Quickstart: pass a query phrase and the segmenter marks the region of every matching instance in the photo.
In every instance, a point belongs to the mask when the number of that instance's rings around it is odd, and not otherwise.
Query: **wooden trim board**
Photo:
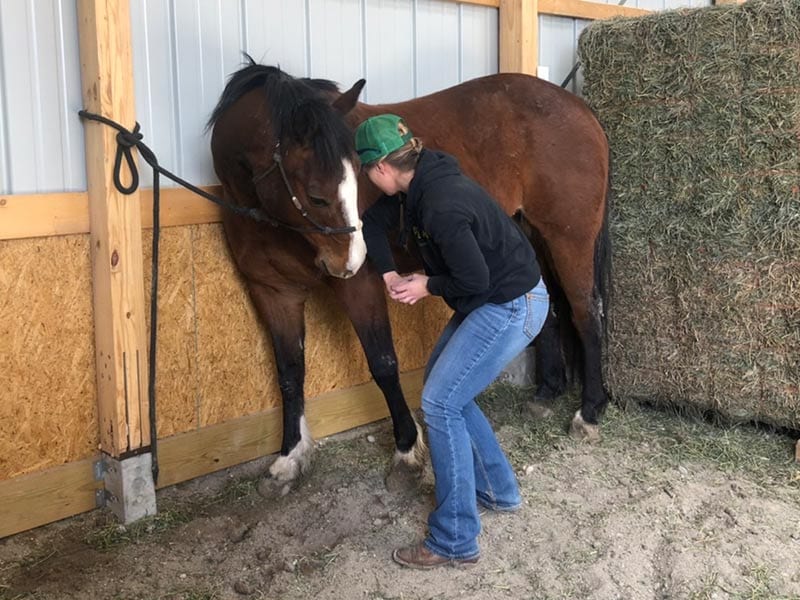
[[[159,440],[159,489],[276,452],[281,448],[281,411],[276,409],[269,412],[237,419],[221,424]],[[94,480],[93,464],[100,456],[70,463],[0,482],[0,538],[91,510],[95,507],[95,491],[103,484]],[[307,416],[312,435],[317,439],[385,418],[389,413],[382,394],[374,381],[351,388],[326,393],[307,401]],[[423,369],[401,374],[401,384],[410,406],[419,408]]]
[[[61,193],[38,194],[0,195],[0,240],[90,233],[88,192],[63,192]],[[222,221],[222,209],[209,201],[183,188],[167,188],[161,190],[160,205],[160,221],[162,227],[210,223]],[[141,223],[144,228],[152,228],[153,189],[140,189]],[[215,195],[221,194],[221,186],[213,185],[200,188]]]
[[[630,17],[638,17],[652,13],[654,11],[632,7],[579,0],[538,0],[538,13],[555,16],[591,20],[601,20],[619,16]]]

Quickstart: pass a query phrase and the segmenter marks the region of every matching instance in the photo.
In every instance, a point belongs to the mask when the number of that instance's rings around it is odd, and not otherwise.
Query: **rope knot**
[[[118,131],[116,136],[117,148],[115,159],[114,174],[114,181],[115,185],[120,192],[124,194],[131,194],[138,188],[139,178],[135,163],[132,155],[131,148],[147,148],[141,142],[143,136],[140,132],[140,124],[136,122],[133,131],[128,131],[120,126],[116,127]],[[131,181],[130,185],[126,186],[121,182],[121,168],[123,157],[131,174]]]
[[[139,133],[140,126],[138,122],[132,132],[126,131],[121,131],[117,134],[116,139],[118,145],[127,148],[135,147],[143,138],[143,134]]]

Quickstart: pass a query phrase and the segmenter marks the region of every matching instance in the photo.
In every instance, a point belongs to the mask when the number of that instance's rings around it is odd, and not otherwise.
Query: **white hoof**
[[[280,481],[287,481],[294,480],[307,470],[310,465],[314,447],[314,443],[307,425],[305,417],[301,417],[300,422],[301,439],[288,455],[284,456],[279,456],[270,467],[269,471],[272,477]]]
[[[393,459],[393,465],[402,464],[414,470],[421,470],[424,466],[426,462],[428,454],[428,449],[424,439],[422,429],[418,422],[414,419],[417,432],[417,438],[414,445],[410,450],[403,452],[396,449]]]
[[[595,442],[599,441],[601,437],[600,435],[599,426],[587,423],[582,417],[579,409],[573,418],[570,428],[570,436],[576,439],[583,440],[590,442]]]

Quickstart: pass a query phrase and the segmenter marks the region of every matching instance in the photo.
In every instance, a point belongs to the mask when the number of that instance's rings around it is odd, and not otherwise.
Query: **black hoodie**
[[[396,269],[387,238],[388,231],[398,228],[402,217],[401,241],[412,235],[420,253],[428,279],[427,288],[432,295],[442,296],[446,303],[457,312],[466,314],[486,303],[505,303],[532,289],[540,280],[540,271],[533,248],[522,232],[483,188],[462,173],[455,158],[442,152],[423,150],[405,198],[382,196],[363,216],[363,232],[370,260],[382,274]]]

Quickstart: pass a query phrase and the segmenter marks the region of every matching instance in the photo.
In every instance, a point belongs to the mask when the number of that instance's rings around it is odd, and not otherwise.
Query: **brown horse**
[[[358,210],[354,209],[356,159],[351,132],[366,117],[388,111],[402,116],[427,146],[455,154],[465,172],[484,186],[529,235],[539,257],[554,306],[547,323],[537,339],[537,400],[550,401],[564,391],[568,380],[563,350],[571,334],[582,348],[583,404],[571,423],[573,435],[596,438],[598,418],[607,403],[600,367],[609,266],[606,218],[608,179],[608,143],[598,122],[582,100],[549,83],[526,75],[502,74],[473,80],[434,94],[398,104],[372,106],[357,102],[363,79],[342,95],[330,81],[293,78],[276,68],[251,64],[232,75],[210,120],[214,166],[228,201],[260,210],[269,224],[227,212],[223,219],[232,254],[247,283],[253,301],[272,338],[283,402],[284,428],[281,454],[270,470],[277,479],[293,479],[307,467],[312,443],[304,420],[304,303],[313,287],[326,283],[332,288],[352,322],[365,351],[370,371],[386,398],[393,422],[396,447],[395,464],[419,465],[424,451],[419,429],[402,395],[382,280],[364,259],[364,244],[357,218],[380,194],[364,175],[358,179]]]

